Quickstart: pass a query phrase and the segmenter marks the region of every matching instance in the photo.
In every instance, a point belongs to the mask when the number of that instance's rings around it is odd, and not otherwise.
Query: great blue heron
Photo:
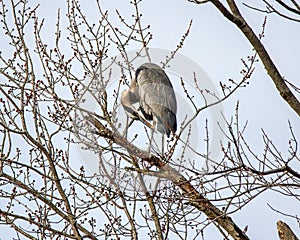
[[[171,131],[174,135],[177,129],[177,123],[176,118],[177,106],[175,94],[171,83],[168,77],[162,68],[155,64],[151,63],[144,63],[135,71],[135,78],[131,80],[131,84],[129,89],[123,91],[121,97],[121,102],[128,116],[136,120],[140,120],[148,125],[145,120],[153,121],[153,125],[149,124],[160,132],[167,135],[169,138]],[[139,103],[139,107],[135,108],[132,104]]]

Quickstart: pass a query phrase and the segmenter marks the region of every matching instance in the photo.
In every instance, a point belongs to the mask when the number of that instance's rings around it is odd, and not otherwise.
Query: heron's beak
[[[138,112],[138,116],[141,122],[142,122],[148,127],[155,130],[155,126],[148,122],[140,113],[141,112]]]
[[[155,126],[154,126],[146,120],[143,120],[144,124],[150,128],[155,130]]]

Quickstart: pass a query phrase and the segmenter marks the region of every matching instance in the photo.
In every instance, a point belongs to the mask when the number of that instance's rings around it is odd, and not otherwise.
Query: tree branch
[[[299,101],[292,92],[287,85],[284,79],[279,72],[276,66],[272,60],[264,46],[248,24],[243,17],[238,8],[234,0],[226,0],[231,10],[231,13],[219,0],[211,0],[212,4],[230,21],[236,25],[242,32],[251,44],[258,54],[268,74],[273,81],[277,89],[281,96],[300,117],[300,103]]]
[[[156,166],[159,170],[163,177],[169,180],[175,185],[181,189],[183,197],[187,198],[190,204],[200,211],[206,214],[206,216],[227,231],[228,234],[232,236],[233,239],[238,240],[249,240],[246,234],[236,225],[232,219],[223,212],[216,207],[193,187],[189,180],[188,180],[181,174],[169,165],[164,163],[160,158],[146,152],[136,147],[120,135],[119,135],[117,131],[112,132],[112,131],[108,129],[92,115],[88,115],[85,119],[93,125],[97,130],[97,134],[105,138],[109,139],[115,143],[125,148],[130,154],[135,156],[143,161],[145,161],[152,165]]]
[[[291,229],[287,224],[282,221],[278,221],[277,223],[277,227],[278,233],[280,240],[298,240],[298,239]]]

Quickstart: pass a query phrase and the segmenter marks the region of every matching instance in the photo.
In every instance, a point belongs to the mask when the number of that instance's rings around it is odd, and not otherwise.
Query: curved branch
[[[147,162],[152,165],[156,166],[159,170],[159,174],[163,177],[171,181],[175,185],[181,189],[183,197],[185,197],[189,202],[189,204],[193,206],[198,210],[204,213],[209,219],[213,221],[218,225],[222,227],[233,239],[238,240],[249,240],[249,239],[243,230],[239,228],[231,218],[224,212],[220,210],[210,202],[210,201],[197,191],[195,187],[181,174],[176,170],[169,165],[164,163],[159,157],[150,154],[138,148],[124,138],[115,131],[113,132],[107,128],[93,116],[90,115],[84,118],[93,125],[97,129],[96,133],[105,138],[110,140],[126,149],[127,149],[128,153],[142,160]]]
[[[251,44],[258,54],[269,76],[270,76],[274,83],[281,96],[300,117],[300,103],[299,101],[292,92],[287,85],[284,79],[279,72],[276,66],[272,60],[264,46],[251,28],[243,17],[238,8],[234,0],[227,0],[229,6],[231,10],[231,13],[219,0],[211,0],[211,2],[226,18],[237,26],[248,40]]]
[[[276,2],[280,4],[282,6],[289,11],[294,13],[300,15],[300,8],[299,3],[298,5],[295,1],[294,4],[295,5],[297,9],[295,9],[291,7],[285,3],[281,0],[276,0]]]

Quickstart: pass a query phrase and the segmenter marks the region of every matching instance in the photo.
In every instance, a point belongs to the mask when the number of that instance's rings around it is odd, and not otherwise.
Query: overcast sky
[[[191,19],[193,20],[190,34],[180,52],[201,66],[217,87],[220,81],[226,81],[230,78],[240,79],[240,71],[242,67],[241,58],[245,58],[252,53],[252,48],[240,31],[223,17],[211,4],[197,5],[184,0],[143,0],[140,10],[143,14],[142,21],[144,25],[151,25],[151,31],[154,37],[149,47],[170,50],[174,50],[187,28]],[[261,63],[258,64],[248,87],[240,90],[223,104],[226,117],[234,115],[236,101],[240,100],[240,118],[241,124],[248,120],[248,127],[246,133],[248,143],[255,148],[260,155],[263,151],[263,142],[261,136],[261,129],[264,129],[285,156],[288,148],[289,133],[288,120],[292,123],[296,135],[300,140],[300,123],[299,118],[281,98],[275,87]],[[249,224],[248,236],[252,239],[277,239],[276,221],[280,219],[286,221],[292,228],[300,237],[300,231],[295,221],[277,214],[268,207],[267,203],[280,210],[292,215],[300,215],[300,206],[292,202],[287,204],[286,199],[275,194],[270,193],[262,195],[239,212],[235,213],[232,217],[241,228]],[[272,58],[278,67],[282,75],[299,86],[300,32],[300,24],[288,22],[274,15],[268,15],[265,37],[263,41]],[[40,14],[46,19],[45,26],[54,33],[55,25],[53,20],[58,8],[66,9],[65,1],[41,1]],[[115,8],[124,16],[130,16],[133,8],[128,4],[129,0],[116,1],[108,0],[103,0],[103,8],[111,11],[110,18],[116,22]],[[264,15],[242,6],[241,10],[250,24],[256,32],[260,32],[263,21]],[[90,19],[95,20],[99,17],[94,10],[94,4],[92,0],[85,0],[84,5],[88,11]]]

